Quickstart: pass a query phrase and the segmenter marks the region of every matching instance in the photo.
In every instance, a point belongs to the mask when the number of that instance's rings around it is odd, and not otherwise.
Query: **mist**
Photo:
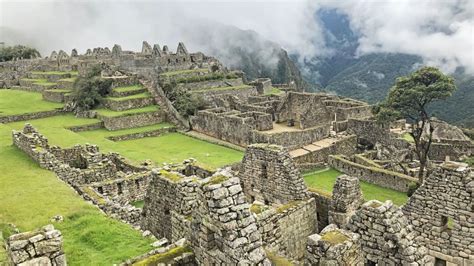
[[[438,66],[451,73],[458,67],[464,67],[467,72],[474,74],[474,3],[469,0],[448,1],[444,0],[420,1],[401,0],[297,1],[128,1],[20,1],[0,0],[0,40],[10,44],[20,43],[34,46],[46,57],[51,51],[62,49],[68,52],[73,48],[77,48],[81,54],[88,48],[119,45],[126,50],[140,50],[142,41],[169,45],[170,49],[175,49],[179,41],[184,41],[189,51],[201,51],[213,55],[217,55],[225,64],[237,64],[225,50],[232,46],[237,46],[257,52],[269,65],[276,64],[273,54],[266,49],[270,44],[267,40],[277,44],[292,54],[298,54],[301,60],[329,56],[334,52],[324,41],[322,26],[315,14],[320,8],[331,8],[347,15],[352,29],[360,35],[357,55],[375,52],[407,53],[421,56],[427,64]]]

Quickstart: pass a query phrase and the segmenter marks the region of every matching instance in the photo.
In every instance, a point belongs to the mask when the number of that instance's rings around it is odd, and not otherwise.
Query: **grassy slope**
[[[398,205],[402,205],[407,202],[408,198],[406,194],[404,193],[374,185],[361,180],[361,187],[365,200],[376,199],[380,201],[391,200]],[[334,169],[329,169],[327,170],[317,171],[310,173],[304,174],[304,179],[308,187],[325,192],[332,192],[334,184],[336,180],[337,176],[341,175],[342,173]]]
[[[34,112],[54,110],[56,108],[61,108],[63,104],[44,101],[43,102],[41,93],[15,90],[0,90],[0,116],[1,116],[30,113]]]
[[[221,166],[239,161],[242,157],[242,152],[196,139],[177,133],[167,134],[163,136],[116,142],[105,139],[106,136],[127,134],[135,132],[147,131],[151,128],[156,128],[161,126],[144,127],[132,130],[128,129],[110,132],[103,129],[76,133],[66,129],[65,127],[82,124],[96,123],[99,120],[91,119],[80,119],[76,118],[72,115],[63,115],[53,117],[34,120],[29,122],[50,140],[50,144],[68,147],[78,144],[98,144],[102,152],[115,151],[132,160],[139,161],[150,159],[159,163],[167,162],[171,163],[181,162],[186,159],[192,157],[196,159],[205,166],[214,167]],[[15,129],[21,129],[26,122],[15,122],[7,125]],[[169,124],[162,124],[162,126],[169,126]]]
[[[7,223],[12,223],[16,225],[23,231],[35,229],[49,223],[50,218],[55,215],[61,215],[65,217],[64,223],[54,225],[63,232],[65,249],[69,265],[110,265],[140,254],[150,250],[150,240],[143,239],[138,231],[133,230],[130,226],[106,217],[94,207],[83,200],[68,186],[57,178],[52,172],[42,169],[21,151],[11,145],[11,129],[8,125],[0,125],[0,183],[0,224]]]
[[[133,99],[142,98],[148,98],[152,96],[147,92],[143,92],[143,93],[131,95],[130,96],[118,97],[107,97],[106,99],[112,100],[115,101],[121,101]]]
[[[155,105],[151,105],[146,107],[141,108],[133,109],[122,111],[114,111],[107,109],[97,109],[98,114],[109,117],[123,116],[126,115],[142,113],[148,112],[157,111],[159,110],[159,106]]]
[[[140,85],[133,85],[131,86],[121,87],[117,87],[113,89],[114,91],[121,92],[126,92],[140,90],[144,88]]]

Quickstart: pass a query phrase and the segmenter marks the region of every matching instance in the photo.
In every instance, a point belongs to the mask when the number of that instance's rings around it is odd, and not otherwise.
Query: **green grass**
[[[142,98],[148,98],[152,96],[147,92],[142,92],[144,93],[136,94],[132,95],[123,97],[108,97],[105,99],[116,101],[121,101],[133,99]]]
[[[144,88],[140,85],[133,85],[131,86],[121,87],[117,87],[113,89],[114,91],[121,92],[126,92],[140,90]]]
[[[150,112],[157,111],[160,109],[159,106],[155,105],[151,105],[141,108],[133,109],[122,111],[114,111],[107,109],[97,109],[98,114],[103,116],[110,117],[114,117],[130,115],[135,114]]]
[[[66,93],[68,93],[72,91],[69,89],[49,89],[51,90],[47,90],[45,91],[51,92]]]
[[[383,202],[387,200],[391,200],[397,205],[402,205],[406,203],[409,197],[405,193],[371,184],[361,180],[360,183],[364,198],[366,200],[376,199]],[[316,191],[320,191],[328,193],[332,193],[333,187],[335,183],[337,176],[341,175],[342,173],[332,168],[324,171],[308,173],[303,175],[305,181],[309,189],[313,189]]]
[[[283,91],[277,88],[273,87],[271,89],[264,93],[264,95],[279,95],[283,93]]]
[[[222,87],[214,88],[210,88],[199,90],[194,90],[191,92],[201,93],[199,92],[217,91],[235,90],[247,89],[252,87],[253,86],[245,85],[240,85],[242,86]]]
[[[149,257],[141,261],[135,263],[131,265],[136,266],[140,266],[159,265],[171,265],[174,259],[175,258],[182,255],[183,253],[192,252],[192,250],[188,247],[176,247],[164,253],[160,253]]]
[[[44,71],[46,72],[40,71],[34,71],[30,72],[33,74],[37,74],[54,75],[63,75],[70,74],[76,76],[78,75],[78,71]]]
[[[141,200],[137,201],[131,202],[131,205],[138,208],[143,208],[144,204],[144,200]]]
[[[72,78],[67,78],[61,79],[58,81],[60,81],[75,82],[76,78],[77,77],[70,77]]]
[[[1,89],[0,92],[0,116],[16,115],[44,111],[48,111],[53,110],[57,108],[60,108],[64,105],[60,103],[47,102],[49,101],[43,101],[41,93],[16,90],[5,90]]]
[[[295,265],[288,260],[288,259],[277,254],[268,250],[265,250],[267,256],[270,261],[271,261],[272,265],[279,266],[292,266]]]
[[[212,169],[228,164],[234,163],[241,160],[243,153],[239,151],[193,138],[179,133],[171,133],[156,137],[151,137],[133,140],[114,142],[104,137],[115,135],[121,135],[144,131],[169,126],[169,124],[164,124],[133,129],[129,129],[114,131],[109,133],[105,130],[96,130],[80,132],[73,132],[64,128],[79,125],[85,125],[99,122],[95,119],[76,118],[72,115],[62,115],[58,116],[28,121],[49,139],[50,144],[65,147],[70,147],[76,144],[83,144],[88,143],[98,145],[103,152],[107,152],[112,151],[117,152],[129,159],[136,162],[141,162],[148,159],[158,163],[168,162],[169,163],[181,163],[182,161],[191,157],[197,159],[199,164]],[[24,126],[25,122],[15,122],[8,125],[10,128],[19,130]]]
[[[23,152],[11,145],[11,127],[0,124],[0,191],[0,224],[13,223],[22,231],[33,230],[49,223],[51,218],[55,215],[61,215],[66,218],[64,222],[54,225],[62,232],[64,239],[64,247],[69,265],[110,265],[141,254],[151,249],[150,244],[151,240],[142,238],[140,232],[134,230],[129,226],[107,217],[80,197],[68,186],[57,178],[53,172],[42,169]]]
[[[402,138],[409,142],[410,143],[414,143],[414,139],[413,138],[410,134],[406,132],[407,133],[403,133]]]
[[[168,77],[178,75],[192,73],[204,72],[208,72],[208,69],[206,68],[200,68],[200,69],[182,70],[166,72],[161,74],[162,76],[166,76]]]
[[[474,156],[472,156],[466,159],[465,160],[464,162],[468,164],[469,166],[474,167]]]
[[[110,131],[104,128],[100,129],[81,132],[79,134],[87,138],[93,139],[97,139],[99,137],[105,138],[107,137],[124,135],[136,133],[147,132],[168,127],[173,127],[173,125],[169,123],[162,123],[158,124],[136,128],[124,129],[120,130]]]

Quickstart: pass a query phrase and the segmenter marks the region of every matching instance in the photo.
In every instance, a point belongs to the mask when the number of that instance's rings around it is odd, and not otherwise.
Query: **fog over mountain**
[[[139,50],[143,40],[153,43],[168,44],[172,50],[179,40],[185,42],[189,50],[203,52],[217,57],[230,67],[243,69],[250,77],[271,76],[275,82],[302,81],[298,70],[281,48],[287,51],[312,89],[321,89],[374,102],[383,98],[397,76],[404,75],[425,64],[439,67],[444,71],[455,75],[461,87],[454,98],[461,101],[472,98],[474,88],[467,86],[474,74],[474,1],[468,0],[379,0],[271,1],[262,0],[252,1],[199,1],[195,0],[159,1],[101,1],[97,0],[69,1],[23,1],[1,0],[0,40],[9,43],[23,43],[36,47],[46,56],[53,50],[78,48],[81,53],[90,47],[106,46],[111,47],[116,43],[121,44],[124,49]],[[473,102],[465,102],[462,114],[448,106],[443,118],[451,121],[464,120],[474,111]]]
[[[373,0],[293,1],[102,1],[23,1],[1,0],[1,39],[7,42],[25,42],[38,47],[43,53],[48,53],[52,50],[77,48],[81,50],[101,45],[111,46],[115,43],[120,43],[127,49],[138,49],[142,40],[153,42],[174,44],[179,40],[186,40],[191,49],[225,49],[229,35],[221,33],[219,24],[231,25],[243,30],[253,30],[268,40],[277,43],[292,54],[298,54],[301,59],[309,60],[315,57],[330,56],[337,52],[325,38],[325,30],[317,11],[331,9],[346,15],[350,27],[358,34],[357,56],[375,52],[405,53],[419,55],[429,64],[438,65],[451,72],[461,65],[474,74],[473,41],[474,10],[472,0],[423,0],[419,1],[401,0],[377,1]],[[233,39],[235,45],[252,46],[246,39]],[[204,36],[209,38],[202,42]]]

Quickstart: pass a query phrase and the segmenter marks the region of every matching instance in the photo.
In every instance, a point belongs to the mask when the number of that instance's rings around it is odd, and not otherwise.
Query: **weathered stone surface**
[[[10,261],[15,265],[35,266],[52,265],[67,265],[65,256],[62,247],[62,240],[61,233],[51,225],[47,225],[40,230],[12,235],[7,240],[7,253]]]

